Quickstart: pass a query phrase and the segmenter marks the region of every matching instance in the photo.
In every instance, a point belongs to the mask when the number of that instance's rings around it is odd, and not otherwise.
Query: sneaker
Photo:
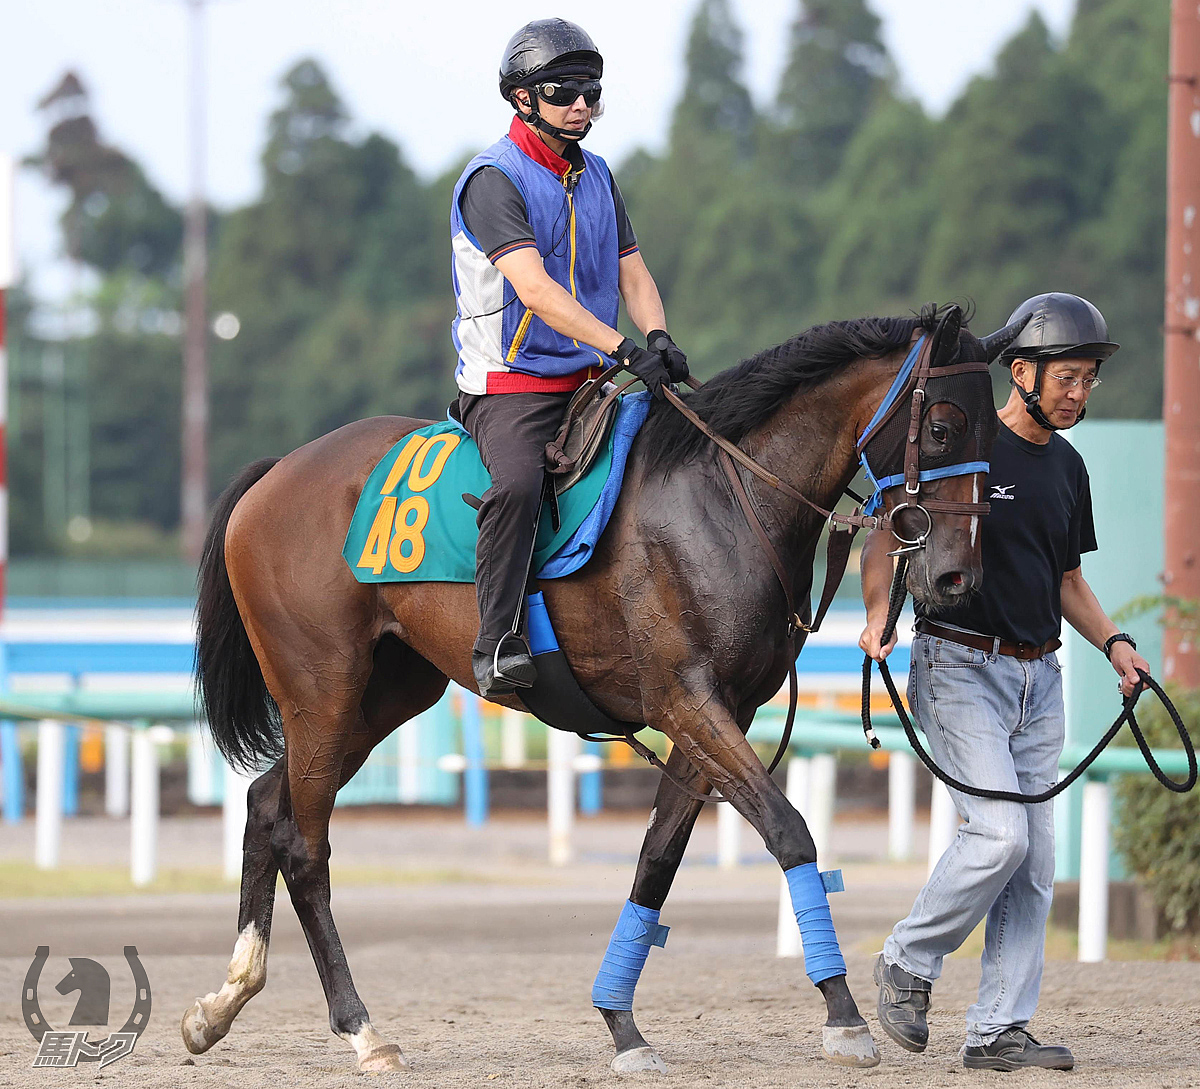
[[[1069,1049],[1060,1045],[1042,1045],[1023,1028],[1011,1028],[1002,1033],[989,1044],[981,1046],[967,1046],[963,1053],[963,1063],[966,1068],[1002,1071],[1010,1071],[1026,1068],[1044,1068],[1056,1070],[1071,1070],[1074,1064],[1073,1055]]]
[[[888,964],[881,952],[876,962],[872,978],[880,988],[877,1006],[877,1013],[883,1030],[899,1045],[910,1052],[919,1053],[925,1050],[928,1040],[927,1012],[930,1005],[932,985],[929,981],[913,976],[895,964]]]

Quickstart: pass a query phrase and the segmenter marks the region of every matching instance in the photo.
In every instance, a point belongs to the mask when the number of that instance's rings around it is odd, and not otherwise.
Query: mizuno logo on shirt
[[[1015,495],[1009,494],[1016,484],[1012,484],[1002,486],[993,484],[990,499],[997,500],[1015,500]]]

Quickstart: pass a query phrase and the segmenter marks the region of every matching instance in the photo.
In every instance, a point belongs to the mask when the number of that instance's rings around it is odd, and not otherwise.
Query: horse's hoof
[[[392,1044],[383,1044],[373,1048],[358,1061],[358,1068],[360,1072],[369,1073],[386,1073],[406,1069],[408,1065],[398,1045]]]
[[[844,1027],[823,1026],[822,1035],[822,1050],[825,1057],[834,1064],[862,1068],[870,1068],[879,1064],[880,1056],[874,1044],[869,1028],[865,1024],[860,1026]]]
[[[184,1015],[181,1022],[181,1032],[184,1044],[188,1051],[196,1055],[204,1053],[227,1034],[229,1028],[221,1029],[211,1024],[204,1009],[201,999],[197,999],[190,1009]]]
[[[611,1062],[610,1066],[612,1071],[618,1074],[649,1073],[667,1073],[666,1065],[654,1048],[649,1046],[644,1046],[630,1049],[616,1055]]]

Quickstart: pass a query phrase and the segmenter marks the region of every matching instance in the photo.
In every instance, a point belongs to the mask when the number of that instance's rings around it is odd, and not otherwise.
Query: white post
[[[888,774],[888,802],[889,812],[888,835],[888,857],[895,861],[907,861],[913,854],[913,829],[915,802],[915,758],[908,752],[894,751],[889,753]]]
[[[574,818],[575,785],[574,760],[580,745],[580,738],[576,735],[548,727],[548,766],[547,777],[548,799],[549,849],[550,864],[559,866],[572,862],[573,852],[571,841]]]
[[[214,748],[206,729],[201,723],[193,723],[187,730],[187,755],[188,797],[192,804],[207,806],[213,804],[215,796],[215,783],[213,755]]]
[[[717,859],[719,868],[728,870],[737,868],[740,862],[741,833],[745,823],[744,819],[730,803],[719,803],[717,807]]]
[[[133,729],[131,742],[132,756],[131,785],[131,880],[135,886],[144,886],[154,879],[156,872],[157,828],[159,813],[159,764],[155,736],[149,726]]]
[[[931,875],[939,860],[954,840],[961,820],[948,789],[941,781],[935,778],[933,783],[931,801],[927,876]]]
[[[123,725],[107,725],[105,729],[105,812],[109,817],[122,818],[128,815],[130,802],[129,729]]]
[[[1080,864],[1078,936],[1078,961],[1083,962],[1101,962],[1105,960],[1108,921],[1110,804],[1108,784],[1103,781],[1087,780],[1083,787],[1082,810],[1082,832]]]
[[[777,926],[777,957],[795,957],[800,955],[802,947],[799,929],[797,924],[786,878],[781,873]],[[806,757],[792,757],[788,762],[786,782],[786,796],[795,808],[803,814],[808,808],[811,773],[811,760]]]
[[[59,864],[63,812],[64,740],[64,729],[61,723],[43,719],[38,725],[35,837],[35,864],[38,869],[56,869]]]
[[[402,724],[398,730],[398,800],[405,804],[414,804],[420,800],[420,748],[422,716],[418,716]]]
[[[804,813],[816,847],[818,864],[829,867],[833,862],[832,843],[832,827],[835,802],[836,780],[836,754],[823,753],[812,756],[809,787],[808,811]]]
[[[256,776],[245,774],[226,765],[225,770],[223,808],[223,875],[228,880],[236,880],[241,876],[243,857],[243,844],[248,812],[247,791]]]
[[[506,768],[522,768],[526,762],[526,746],[525,729],[527,716],[522,712],[509,708],[503,708],[501,712],[501,765]]]

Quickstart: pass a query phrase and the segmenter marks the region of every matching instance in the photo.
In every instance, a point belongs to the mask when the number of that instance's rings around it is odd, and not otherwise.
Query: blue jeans
[[[987,1044],[1009,1027],[1025,1027],[1036,1009],[1043,967],[1045,931],[1053,892],[1054,852],[1053,802],[1030,805],[977,798],[950,791],[964,822],[923,888],[908,917],[898,923],[884,945],[885,959],[917,977],[932,981],[940,976],[944,956],[957,949],[987,914],[979,998],[966,1012],[968,1046]],[[936,763],[958,780],[978,787],[1034,793],[1054,785],[1064,737],[1061,667],[1053,652],[1031,662],[992,654],[919,633],[913,639],[908,698]]]

